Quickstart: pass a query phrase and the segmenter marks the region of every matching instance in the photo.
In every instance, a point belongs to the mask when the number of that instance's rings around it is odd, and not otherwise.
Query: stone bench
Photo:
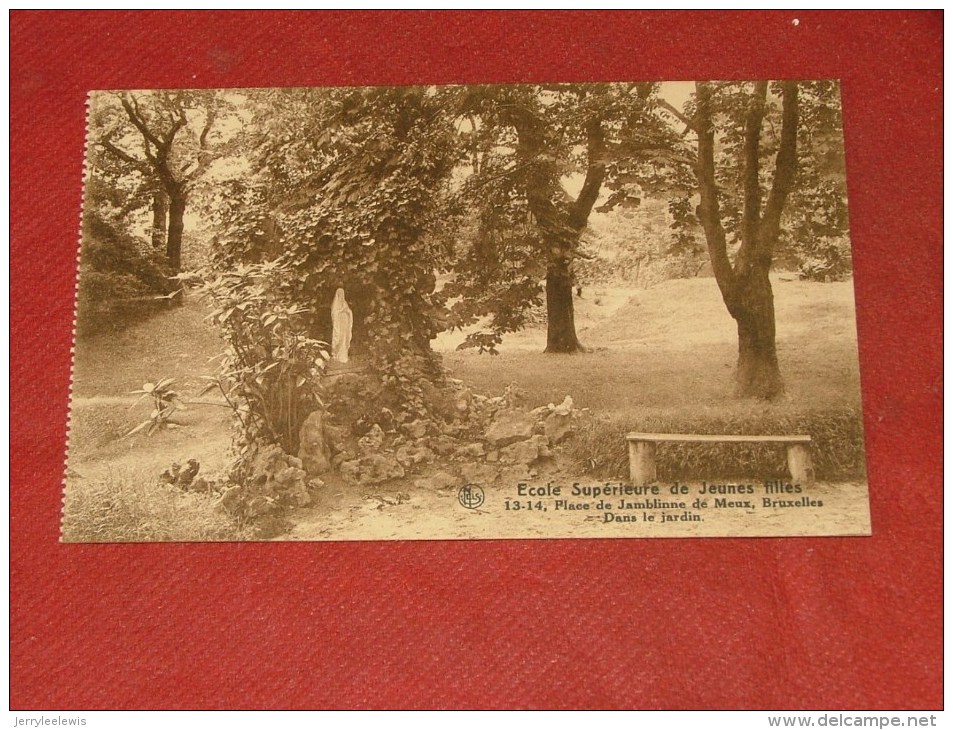
[[[661,433],[628,433],[626,437],[628,443],[630,467],[630,479],[633,485],[651,484],[657,480],[655,457],[657,444],[669,442],[708,443],[777,443],[786,445],[788,468],[794,482],[806,485],[813,484],[814,472],[810,448],[811,440],[810,435],[778,435],[774,436],[738,435],[667,434]]]

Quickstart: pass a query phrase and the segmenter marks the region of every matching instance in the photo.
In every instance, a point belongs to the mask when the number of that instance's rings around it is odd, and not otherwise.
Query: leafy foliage
[[[177,411],[186,409],[177,392],[171,388],[174,380],[170,378],[163,378],[154,383],[150,382],[143,384],[142,388],[131,392],[140,396],[132,406],[133,408],[144,399],[151,398],[153,408],[148,419],[142,422],[130,430],[126,436],[130,436],[147,428],[147,435],[150,435],[170,422],[171,416]]]
[[[144,92],[98,92],[91,97],[90,122],[91,133],[90,160],[93,169],[127,192],[127,212],[149,208],[151,213],[150,235],[154,249],[164,249],[168,267],[175,273],[180,269],[186,204],[193,190],[215,160],[225,154],[230,145],[229,139],[221,133],[219,121],[236,113],[228,93],[209,90],[146,91]]]
[[[277,261],[258,264],[238,265],[235,269],[222,272],[207,272],[201,291],[212,300],[215,307],[210,317],[222,330],[230,348],[222,355],[219,376],[208,377],[209,383],[200,395],[217,390],[232,409],[239,427],[237,447],[242,457],[251,450],[256,442],[277,443],[288,453],[297,453],[300,426],[311,412],[322,407],[321,381],[328,355],[327,345],[308,336],[305,330],[303,317],[305,310],[291,300],[286,283],[293,272]]]
[[[851,270],[841,115],[838,83],[833,81],[815,81],[798,83],[799,115],[797,134],[798,169],[794,187],[787,200],[776,254],[780,265],[800,271],[804,278],[816,280],[836,280],[848,276]],[[745,117],[752,91],[751,83],[725,82],[710,84],[712,113],[719,132],[716,165],[722,223],[728,235],[729,249],[733,251],[740,245],[742,233]],[[772,84],[767,99],[763,132],[759,150],[761,196],[765,198],[771,182],[770,174],[780,141],[781,121],[780,92],[778,84]],[[684,215],[675,216],[679,233],[687,242],[694,238],[695,221],[686,199],[679,203],[679,186],[673,189],[673,204],[684,207]],[[694,100],[686,104],[685,115],[691,115],[694,110]]]
[[[287,274],[281,285],[284,299],[300,310],[311,334],[328,338],[328,306],[335,288],[344,287],[355,313],[355,347],[386,387],[385,400],[414,416],[427,408],[417,380],[439,378],[439,366],[428,344],[438,330],[443,314],[433,295],[436,283],[434,272],[445,256],[449,178],[458,157],[456,133],[449,113],[456,90],[424,88],[273,90],[256,99],[261,106],[261,137],[249,141],[252,173],[232,181],[210,212],[222,232],[216,243],[215,262],[220,271],[247,261],[275,262]]]
[[[486,316],[485,329],[471,334],[462,346],[493,352],[505,333],[522,328],[532,307],[540,303],[543,278],[546,282],[549,334],[547,351],[571,352],[579,348],[572,326],[571,283],[577,278],[580,261],[588,258],[581,243],[589,216],[603,192],[609,193],[599,212],[637,209],[644,187],[649,190],[665,172],[673,130],[654,113],[657,84],[500,85],[471,88],[465,98],[468,129],[463,136],[469,164],[468,175],[458,194],[470,212],[467,241],[460,247],[453,268],[455,277],[442,294],[452,306],[451,326],[467,326]]]
[[[679,227],[671,213],[671,203],[662,197],[653,195],[642,200],[636,210],[615,210],[609,219],[592,221],[583,238],[583,251],[588,255],[577,264],[578,281],[581,285],[625,282],[647,287],[669,279],[695,276],[703,267],[707,259],[696,239],[690,236],[690,244],[686,247],[680,239],[672,234]]]
[[[128,217],[117,203],[121,196],[119,192],[100,177],[92,177],[87,184],[86,205],[83,222],[78,293],[78,320],[84,334],[108,323],[121,325],[122,319],[116,315],[144,309],[175,290],[174,284],[170,279],[162,256],[154,252],[146,241],[135,236],[129,230]]]

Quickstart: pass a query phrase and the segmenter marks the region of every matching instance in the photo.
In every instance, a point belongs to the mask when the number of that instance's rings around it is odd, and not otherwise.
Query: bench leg
[[[630,479],[633,485],[643,485],[650,484],[656,481],[656,466],[655,462],[656,450],[656,444],[652,442],[638,441],[629,441]]]
[[[811,454],[809,446],[802,444],[792,444],[787,447],[787,456],[788,466],[793,482],[808,486],[812,485],[814,481],[814,471]]]

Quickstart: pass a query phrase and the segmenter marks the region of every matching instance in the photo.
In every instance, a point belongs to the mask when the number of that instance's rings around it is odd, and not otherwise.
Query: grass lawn
[[[594,288],[589,299],[577,300],[577,327],[580,339],[592,352],[565,356],[544,355],[545,331],[541,328],[505,339],[499,355],[480,355],[471,350],[459,352],[451,349],[463,336],[443,339],[446,362],[454,374],[481,392],[497,392],[513,381],[529,392],[532,405],[557,402],[570,393],[577,405],[604,414],[621,414],[639,411],[776,411],[780,413],[842,407],[860,408],[860,393],[852,283],[844,282],[828,284],[774,279],[780,364],[787,394],[774,405],[733,399],[733,373],[738,350],[735,325],[724,307],[713,278],[673,280],[647,290],[633,290],[625,304],[608,303],[606,315],[595,302],[601,290]]]

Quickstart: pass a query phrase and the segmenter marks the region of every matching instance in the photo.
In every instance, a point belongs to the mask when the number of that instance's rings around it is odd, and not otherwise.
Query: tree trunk
[[[154,250],[159,251],[164,250],[166,237],[168,208],[168,200],[164,191],[160,190],[156,190],[153,194],[153,202],[152,243]]]
[[[186,203],[186,196],[179,194],[169,195],[169,203],[168,234],[166,244],[167,259],[173,274],[178,274],[181,270],[181,251],[184,226],[184,215]]]
[[[739,297],[732,313],[736,320],[738,333],[737,396],[771,400],[783,394],[783,385],[777,356],[775,334],[775,317],[773,295],[767,270],[752,273],[743,281],[739,282]]]
[[[719,191],[715,173],[715,132],[712,107],[712,88],[708,82],[696,82],[696,111],[694,127],[698,137],[698,160],[696,168],[700,197],[696,213],[703,227],[714,274],[728,311],[736,321],[738,331],[737,392],[739,396],[772,400],[784,392],[776,351],[774,302],[769,276],[775,246],[779,238],[781,217],[786,199],[793,185],[797,167],[798,82],[782,82],[782,121],[781,138],[775,163],[775,173],[763,214],[761,210],[760,159],[760,141],[768,82],[756,82],[746,111],[744,139],[744,169],[743,180],[744,204],[741,231],[742,242],[732,264],[727,252],[726,235],[719,206]]]
[[[572,276],[570,267],[579,245],[579,239],[598,196],[605,176],[605,140],[599,117],[587,121],[587,174],[577,199],[570,204],[556,203],[560,176],[553,150],[557,143],[552,129],[546,127],[542,115],[517,106],[511,106],[506,110],[517,132],[519,157],[527,167],[525,190],[527,203],[546,247],[541,253],[547,258],[546,299],[547,321],[547,353],[558,354],[581,352],[585,350],[579,342],[575,331]]]
[[[585,351],[577,338],[575,328],[572,280],[566,260],[555,260],[550,265],[546,279],[546,297],[548,328],[546,353],[572,353]]]

